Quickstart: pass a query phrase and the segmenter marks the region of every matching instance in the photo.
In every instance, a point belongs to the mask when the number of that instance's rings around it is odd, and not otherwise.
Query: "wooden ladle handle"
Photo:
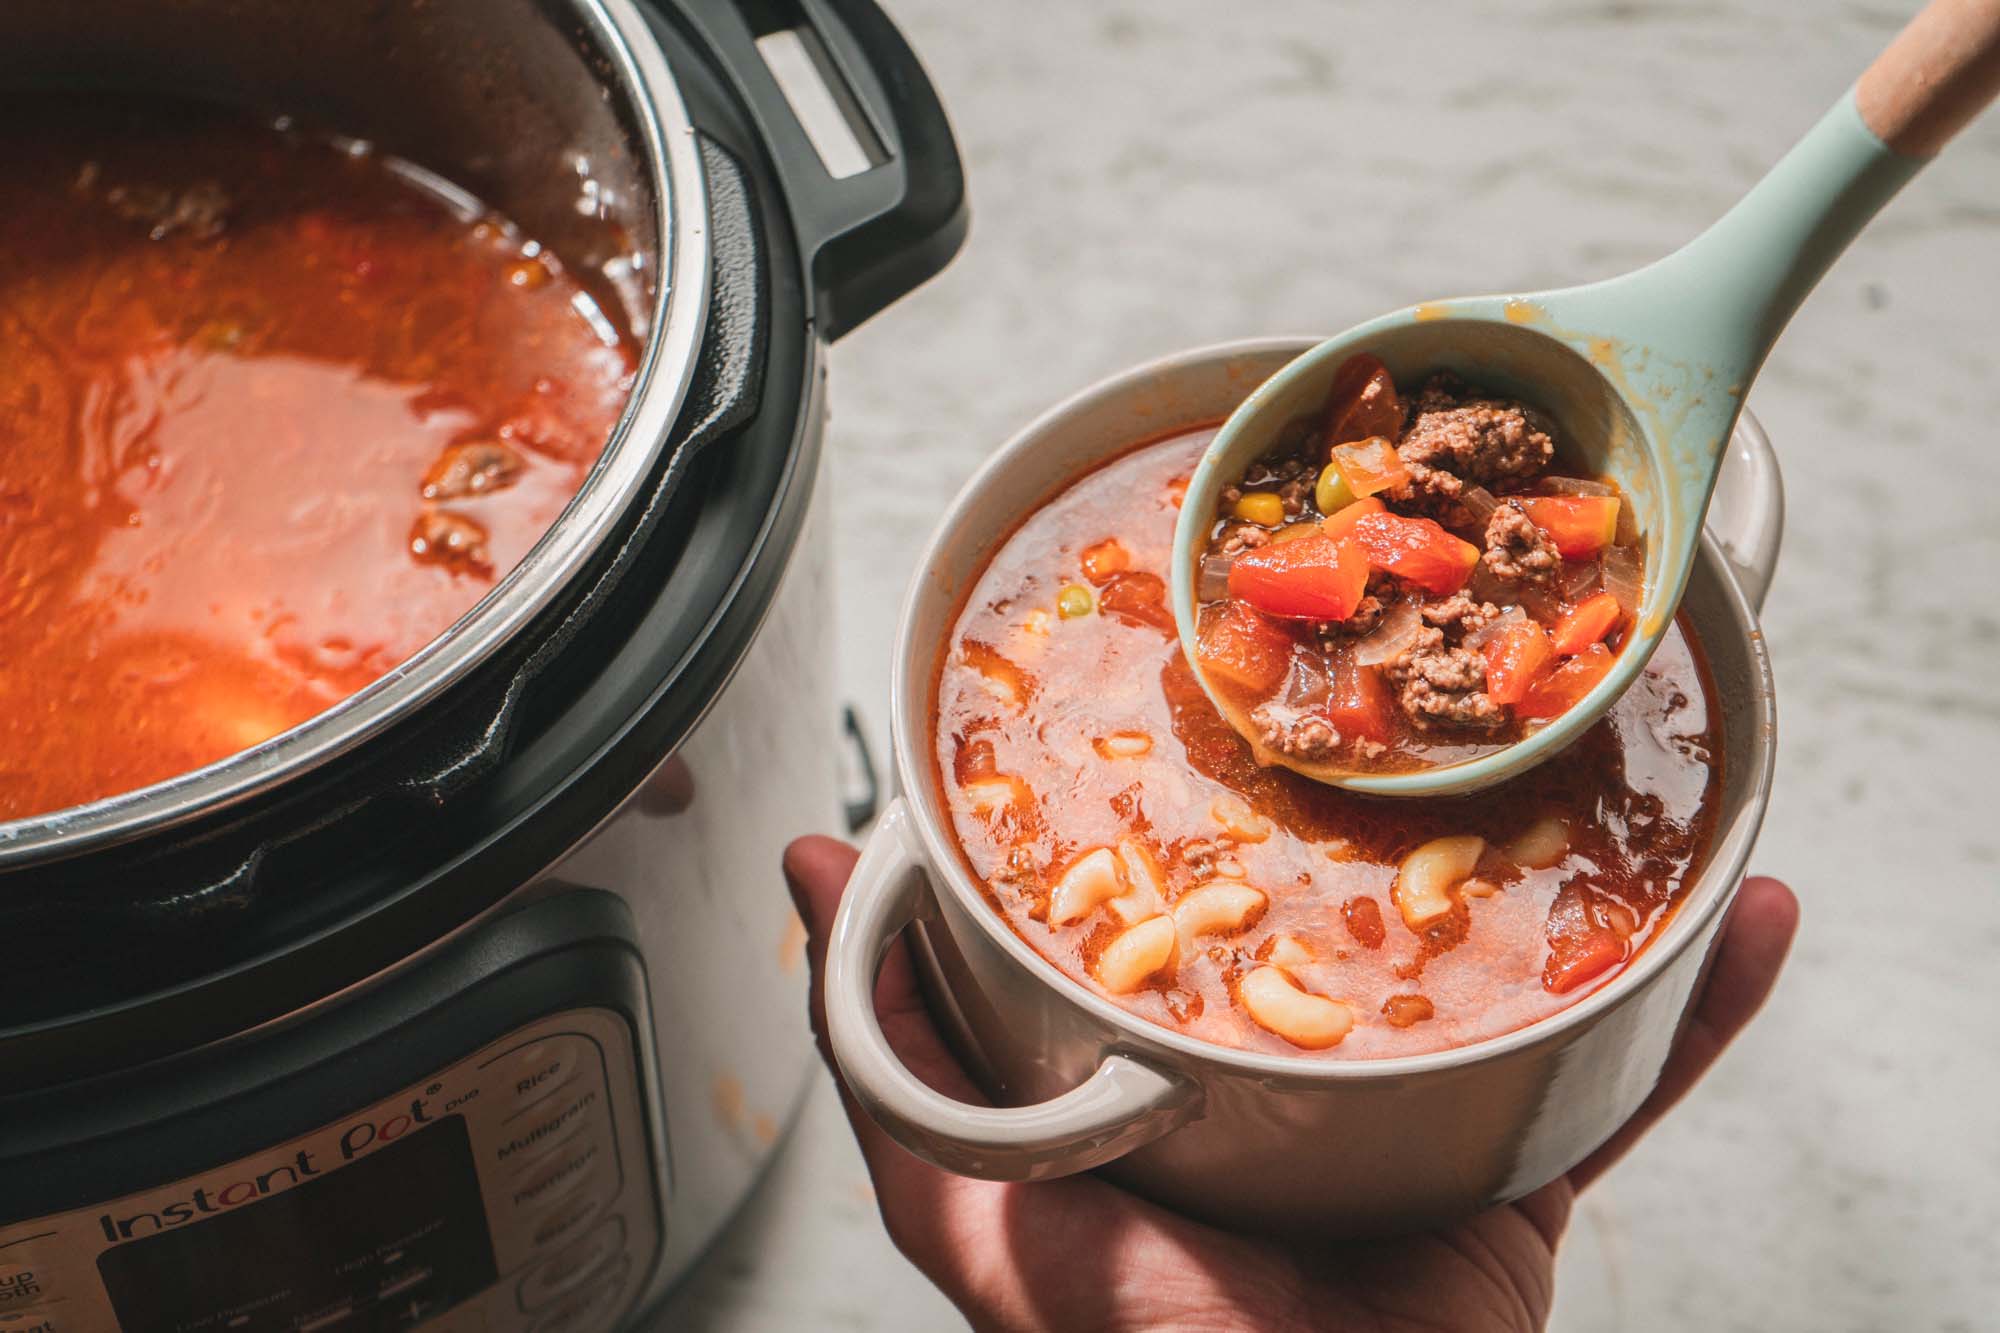
[[[1932,0],[1865,71],[1856,88],[1856,105],[1866,125],[1889,147],[1908,156],[1928,159],[2000,93],[2000,0]]]

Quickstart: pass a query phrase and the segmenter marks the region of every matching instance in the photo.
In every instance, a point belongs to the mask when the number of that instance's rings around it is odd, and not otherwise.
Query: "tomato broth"
[[[1346,1058],[1418,1054],[1492,1037],[1554,1014],[1614,976],[1662,927],[1705,859],[1712,836],[1721,749],[1706,671],[1684,625],[1673,629],[1630,692],[1571,749],[1516,781],[1471,797],[1401,801],[1364,797],[1262,765],[1201,692],[1178,646],[1165,588],[1178,504],[1211,430],[1146,444],[1082,478],[1035,511],[997,552],[969,594],[939,661],[933,740],[937,782],[967,864],[1014,931],[1072,977],[1152,1021],[1225,1046]]]
[[[9,182],[0,268],[0,819],[26,816],[127,791],[211,762],[285,731],[380,677],[448,628],[532,547],[575,494],[624,406],[636,360],[614,311],[527,237],[406,164],[356,145],[229,113],[174,104],[45,98],[7,101],[0,176]]]

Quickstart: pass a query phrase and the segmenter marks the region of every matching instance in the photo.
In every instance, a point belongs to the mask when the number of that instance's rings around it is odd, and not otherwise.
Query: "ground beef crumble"
[[[1513,580],[1545,580],[1561,567],[1561,557],[1553,540],[1532,522],[1517,501],[1504,501],[1496,508],[1487,525],[1483,560],[1487,569],[1498,578]]]
[[[1441,629],[1455,628],[1462,633],[1473,633],[1500,616],[1500,608],[1489,602],[1478,602],[1461,591],[1447,599],[1428,603],[1422,607],[1420,613],[1426,624]]]
[[[1387,676],[1398,692],[1398,703],[1415,725],[1426,730],[1440,723],[1486,727],[1504,724],[1507,713],[1484,693],[1486,661],[1480,654],[1467,648],[1443,646],[1443,631],[1428,627],[1420,633],[1415,644],[1386,665]]]
[[[1341,746],[1341,734],[1325,719],[1309,715],[1288,717],[1289,709],[1281,710],[1268,704],[1254,710],[1252,717],[1260,742],[1269,749],[1308,760],[1329,760]]]
[[[1515,401],[1482,397],[1450,373],[1441,373],[1428,380],[1414,401],[1412,417],[1398,451],[1412,473],[1412,489],[1421,486],[1433,494],[1446,490],[1455,497],[1466,479],[1483,483],[1530,476],[1542,470],[1553,457],[1554,447],[1548,424],[1539,414]],[[1435,476],[1437,469],[1446,469],[1452,480],[1444,483]]]
[[[1267,545],[1272,537],[1269,531],[1253,524],[1239,523],[1226,528],[1221,535],[1218,553],[1224,556],[1232,556]]]
[[[1432,376],[1408,402],[1404,427],[1395,443],[1409,480],[1381,496],[1395,511],[1429,517],[1456,534],[1482,544],[1489,602],[1467,589],[1442,597],[1377,570],[1348,619],[1309,625],[1312,638],[1326,653],[1340,652],[1379,629],[1390,610],[1405,602],[1415,607],[1421,621],[1407,647],[1382,666],[1383,677],[1412,727],[1427,732],[1454,729],[1488,731],[1508,724],[1509,711],[1485,694],[1486,657],[1466,640],[1501,617],[1500,591],[1492,582],[1544,583],[1564,567],[1559,551],[1513,495],[1553,461],[1552,424],[1524,403],[1490,395],[1446,372]],[[1364,738],[1344,736],[1330,720],[1276,698],[1253,710],[1250,718],[1262,747],[1309,761],[1375,757],[1390,747]],[[1310,431],[1296,439],[1288,438],[1222,494],[1225,507],[1250,490],[1275,491],[1288,521],[1317,517],[1314,489],[1325,447]],[[1270,543],[1273,531],[1231,519],[1218,526],[1212,551],[1235,556]],[[1486,485],[1502,492],[1498,505],[1483,524],[1476,515],[1493,502],[1490,496],[1466,494]]]

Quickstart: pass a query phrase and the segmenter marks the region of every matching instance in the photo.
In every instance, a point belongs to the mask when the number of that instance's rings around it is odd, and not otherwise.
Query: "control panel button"
[[[622,1254],[625,1238],[623,1219],[612,1215],[572,1245],[537,1265],[522,1279],[518,1291],[521,1307],[526,1310],[536,1309],[577,1288],[604,1270]]]
[[[606,1147],[594,1136],[588,1136],[518,1177],[510,1187],[510,1202],[517,1209],[554,1208],[557,1204],[584,1197],[603,1199],[615,1192],[617,1181]]]
[[[588,1043],[573,1037],[559,1036],[536,1042],[515,1053],[504,1067],[503,1073],[508,1082],[504,1093],[518,1105],[531,1102],[551,1089],[567,1081],[591,1050]]]
[[[630,1271],[630,1260],[621,1258],[613,1267],[545,1313],[533,1326],[532,1333],[582,1333],[600,1328],[623,1304],[625,1283]]]
[[[531,1244],[537,1251],[562,1244],[581,1232],[605,1204],[605,1199],[599,1195],[582,1195],[559,1199],[533,1222],[529,1237]]]

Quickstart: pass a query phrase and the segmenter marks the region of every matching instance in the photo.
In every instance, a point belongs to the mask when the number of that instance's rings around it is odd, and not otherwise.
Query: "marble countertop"
[[[881,748],[894,606],[935,516],[986,452],[1049,402],[1128,364],[1185,346],[1256,334],[1331,332],[1367,314],[1430,296],[1554,285],[1610,275],[1668,251],[1720,213],[1818,116],[1917,5],[1780,0],[1467,0],[1419,6],[1263,3],[888,0],[947,100],[968,165],[975,223],[967,249],[942,277],[835,348],[832,393],[842,683]],[[1560,1264],[1558,1330],[1990,1329],[2000,1297],[2000,1041],[2000,802],[1976,758],[2000,752],[2000,503],[2000,114],[1975,127],[1889,207],[1799,314],[1750,397],[1787,467],[1791,523],[1765,622],[1781,688],[1779,782],[1753,868],[1790,879],[1805,905],[1791,970],[1767,1013],[1691,1100],[1582,1202]],[[830,1086],[822,1080],[773,1175],[671,1311],[673,1328],[903,1330],[960,1327],[955,1315],[886,1242]]]

